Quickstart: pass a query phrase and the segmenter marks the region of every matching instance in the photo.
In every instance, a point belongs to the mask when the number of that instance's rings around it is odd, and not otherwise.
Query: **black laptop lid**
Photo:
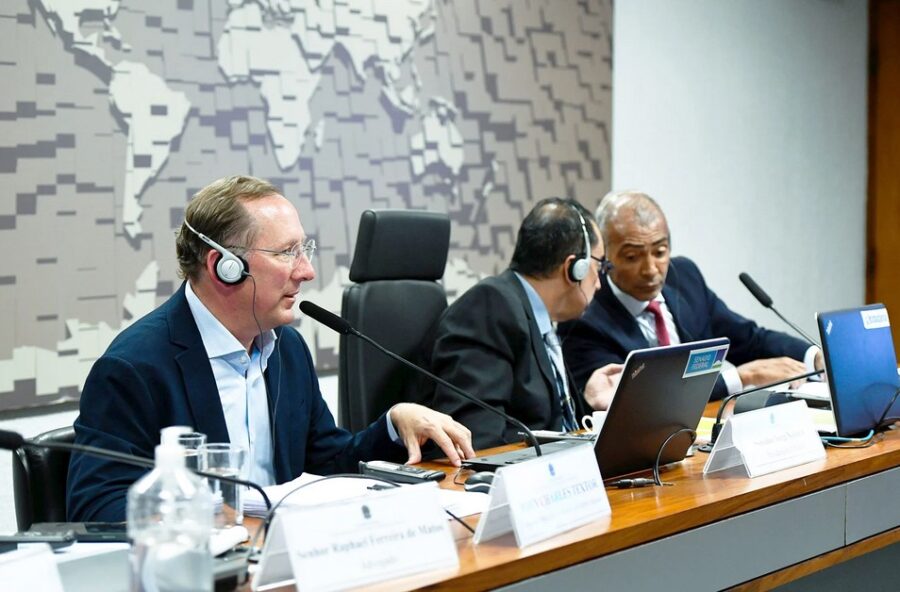
[[[888,314],[883,304],[875,304],[857,308],[816,314],[823,346],[826,370],[830,388],[837,432],[841,436],[853,436],[875,428],[900,383],[897,372],[897,364]],[[900,411],[900,402],[896,402],[886,417],[896,417]]]
[[[662,445],[671,436],[682,429],[695,430],[723,365],[729,346],[727,337],[669,346],[632,351],[626,360],[622,377],[594,449],[603,479],[652,468]],[[692,439],[689,433],[673,436],[663,452],[660,465],[684,459]]]

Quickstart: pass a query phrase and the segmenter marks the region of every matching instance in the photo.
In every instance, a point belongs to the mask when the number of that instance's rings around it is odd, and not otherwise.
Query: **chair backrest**
[[[449,249],[450,221],[445,214],[408,210],[368,210],[362,213],[350,275],[352,285],[343,292],[342,316],[360,331],[399,355],[414,360],[418,357],[423,340],[430,332],[447,305],[445,289],[437,282],[443,275]],[[403,401],[422,402],[430,399],[430,393],[416,393],[416,384],[419,379],[414,372],[379,352],[355,337],[340,336],[339,397],[339,425],[352,431],[363,429],[394,404]]]
[[[66,451],[49,450],[33,447],[16,449],[12,456],[13,483],[17,525],[20,531],[27,530],[34,522],[66,522],[66,485],[70,454]],[[66,443],[74,443],[75,433],[72,425],[42,433],[31,440],[37,443],[53,442]]]

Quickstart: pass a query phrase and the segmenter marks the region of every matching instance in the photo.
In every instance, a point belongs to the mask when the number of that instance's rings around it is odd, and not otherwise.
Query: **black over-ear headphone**
[[[185,218],[184,223],[187,228],[213,249],[219,253],[216,263],[215,269],[217,278],[224,283],[230,285],[236,285],[244,281],[249,274],[249,266],[245,260],[220,245],[205,235],[194,229]]]
[[[584,253],[582,258],[577,258],[571,262],[567,270],[569,279],[573,282],[579,283],[586,278],[590,267],[590,260],[591,256],[589,236],[584,218],[576,206],[569,204],[577,215],[580,222],[583,233],[584,243]]]

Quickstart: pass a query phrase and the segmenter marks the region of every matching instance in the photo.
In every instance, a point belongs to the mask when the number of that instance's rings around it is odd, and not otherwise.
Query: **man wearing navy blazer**
[[[447,309],[439,320],[429,358],[432,371],[452,384],[469,392],[494,408],[516,418],[532,429],[567,430],[575,429],[584,410],[580,395],[570,383],[553,323],[580,316],[598,287],[600,270],[605,263],[603,245],[589,211],[572,199],[548,198],[535,205],[520,226],[509,269],[497,276],[486,278],[468,290]],[[471,429],[476,449],[522,440],[519,429],[499,416],[460,398],[446,388],[438,387],[435,392],[433,407],[451,415]]]
[[[263,485],[286,482],[304,473],[356,472],[358,461],[374,458],[418,462],[421,444],[431,437],[455,464],[474,455],[468,430],[445,415],[417,405],[400,403],[357,435],[338,428],[321,395],[310,352],[301,336],[290,327],[302,283],[315,278],[311,260],[316,244],[306,236],[295,208],[275,187],[259,179],[239,176],[219,179],[197,193],[189,205],[175,243],[181,274],[187,280],[166,303],[122,332],[95,363],[85,383],[75,426],[76,442],[152,459],[161,427],[185,424],[206,435],[209,442],[234,442],[248,449],[248,478]],[[73,453],[68,478],[68,518],[72,521],[124,521],[127,490],[146,470]]]
[[[784,333],[767,330],[730,310],[706,284],[697,266],[687,257],[670,257],[670,233],[664,213],[655,201],[643,192],[609,193],[601,202],[596,216],[611,265],[607,278],[582,317],[559,327],[566,361],[578,385],[587,385],[584,394],[589,406],[603,410],[609,405],[621,372],[621,365],[631,350],[726,336],[731,342],[726,365],[713,390],[711,398],[718,399],[752,384],[760,385],[802,374],[822,365],[819,349]]]

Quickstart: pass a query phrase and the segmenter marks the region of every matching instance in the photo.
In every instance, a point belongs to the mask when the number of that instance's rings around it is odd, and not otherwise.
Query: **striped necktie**
[[[565,377],[566,375],[562,352],[559,340],[555,331],[551,330],[544,334],[544,339],[545,345],[552,363],[556,380],[556,388],[560,401],[562,412],[562,424],[563,430],[568,432],[577,429],[573,404]]]

